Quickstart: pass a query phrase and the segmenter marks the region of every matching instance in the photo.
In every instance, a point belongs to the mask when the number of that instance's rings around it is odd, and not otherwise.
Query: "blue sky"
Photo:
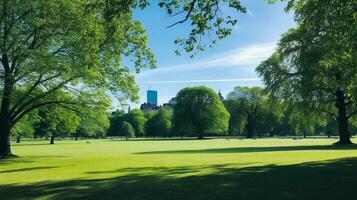
[[[282,33],[295,26],[292,13],[284,13],[284,3],[279,3],[272,5],[268,4],[263,0],[242,0],[242,4],[248,9],[248,13],[243,15],[239,13],[239,20],[237,25],[234,29],[232,35],[225,39],[218,42],[216,46],[203,52],[191,59],[189,54],[184,53],[178,57],[174,52],[177,48],[173,41],[188,34],[190,30],[189,22],[169,29],[165,27],[169,25],[176,19],[169,18],[163,10],[153,3],[149,8],[135,12],[135,18],[141,21],[146,28],[149,38],[149,45],[154,53],[158,63],[158,67],[154,70],[144,69],[140,74],[136,74],[137,83],[140,88],[140,103],[146,102],[146,90],[150,88],[158,91],[158,100],[159,104],[165,103],[171,98],[175,96],[181,88],[194,86],[205,85],[217,91],[220,90],[225,97],[235,86],[263,86],[255,72],[255,67],[272,53]],[[141,104],[131,103],[131,107],[137,107]]]

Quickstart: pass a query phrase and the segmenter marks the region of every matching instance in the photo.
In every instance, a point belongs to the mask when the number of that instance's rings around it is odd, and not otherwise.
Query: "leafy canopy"
[[[170,108],[162,108],[157,112],[152,116],[152,117],[147,120],[146,125],[146,135],[155,137],[156,136],[163,136],[165,137],[170,136],[172,125],[172,121],[171,123],[172,117],[172,109]]]
[[[337,90],[341,90],[345,93],[348,109],[352,115],[356,110],[356,98],[357,84],[356,80],[357,74],[357,43],[356,39],[357,35],[357,17],[356,13],[357,5],[356,1],[334,0],[327,2],[320,0],[313,1],[299,1],[295,6],[295,18],[298,23],[298,27],[290,30],[284,34],[279,43],[277,52],[259,66],[257,70],[272,95],[281,98],[292,99],[298,101],[303,101],[311,106],[320,108],[331,113],[338,112],[334,106]]]
[[[178,93],[176,97],[177,103],[174,108],[173,119],[174,124],[176,131],[188,130],[192,130],[193,133],[199,135],[199,137],[203,137],[203,133],[211,132],[218,133],[226,133],[228,129],[229,114],[223,104],[220,100],[219,96],[211,89],[207,87],[203,86],[197,87],[188,87],[183,89]]]
[[[155,67],[155,61],[152,53],[147,45],[147,38],[144,27],[139,22],[132,19],[132,11],[137,7],[143,7],[147,4],[142,1],[105,0],[89,1],[84,0],[74,1],[60,0],[16,1],[0,0],[0,7],[4,10],[0,14],[0,48],[2,69],[0,71],[3,89],[2,112],[4,116],[9,118],[11,125],[15,125],[25,114],[38,107],[55,104],[64,107],[72,107],[75,103],[83,106],[96,104],[100,103],[108,90],[121,101],[128,100],[137,100],[137,88],[129,67],[121,65],[122,57],[129,57],[133,60],[134,66],[137,72],[143,67]]]

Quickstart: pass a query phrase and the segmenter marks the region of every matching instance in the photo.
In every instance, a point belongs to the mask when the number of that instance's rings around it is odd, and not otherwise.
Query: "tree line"
[[[11,136],[19,143],[22,138],[42,138],[50,140],[50,144],[54,144],[56,138],[66,138],[70,137],[76,140],[79,138],[105,138],[109,125],[109,121],[106,107],[97,106],[94,110],[85,109],[80,112],[74,111],[59,107],[48,107],[34,110],[16,124],[11,131]]]
[[[108,131],[108,136],[135,137],[195,137],[227,135],[230,136],[239,136],[248,138],[259,137],[288,136],[298,136],[302,137],[313,136],[325,136],[329,137],[338,135],[338,124],[335,119],[328,115],[317,110],[313,110],[300,102],[287,101],[274,99],[269,97],[268,93],[259,87],[245,87],[237,86],[227,96],[227,100],[221,100],[217,94],[211,89],[203,86],[199,87],[186,88],[180,91],[177,96],[177,104],[173,108],[169,107],[162,108],[158,111],[153,111],[145,113],[138,109],[135,109],[127,113],[122,112],[118,112],[110,118],[110,127]],[[349,123],[352,134],[357,132],[357,120],[354,119]]]
[[[270,97],[267,91],[260,87],[245,87],[237,86],[223,99],[210,88],[204,86],[183,88],[176,96],[177,104],[172,107],[163,107],[156,111],[143,112],[139,109],[134,109],[127,112],[119,111],[109,114],[103,107],[99,107],[79,113],[56,107],[34,110],[16,125],[12,131],[12,135],[19,142],[22,137],[48,138],[52,145],[56,137],[71,137],[76,140],[80,138],[89,138],[122,137],[128,139],[134,137],[149,137],[153,138],[164,137],[196,137],[201,140],[204,136],[218,136],[223,135],[244,137],[248,138],[282,136],[299,136],[303,137],[312,136],[335,136],[339,134],[338,122],[328,114],[315,110],[300,102],[283,100]],[[357,133],[357,118],[352,118],[349,123],[351,133]]]

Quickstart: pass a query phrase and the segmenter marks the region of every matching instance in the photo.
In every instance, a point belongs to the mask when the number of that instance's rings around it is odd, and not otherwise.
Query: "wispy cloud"
[[[219,82],[241,82],[254,81],[258,81],[261,79],[257,78],[243,78],[239,79],[209,79],[185,80],[173,80],[155,81],[139,81],[138,84],[162,84],[179,83],[202,83]]]
[[[158,74],[169,73],[184,71],[197,70],[227,67],[236,67],[246,65],[253,65],[253,66],[257,65],[273,53],[276,47],[276,43],[266,43],[262,44],[258,44],[236,49],[216,55],[210,58],[195,61],[191,63],[177,65],[171,66],[166,66],[158,67],[157,69],[145,71],[137,75],[137,78],[141,79],[142,78]]]

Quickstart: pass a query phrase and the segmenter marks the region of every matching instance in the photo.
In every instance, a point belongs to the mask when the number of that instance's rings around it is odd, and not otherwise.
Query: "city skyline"
[[[165,27],[172,21],[156,4],[152,5],[146,10],[134,13],[136,19],[140,20],[146,28],[149,38],[149,45],[155,55],[158,64],[156,69],[142,69],[140,73],[135,75],[137,84],[140,89],[139,95],[140,99],[138,103],[128,102],[132,108],[139,108],[141,103],[146,102],[146,90],[151,89],[160,91],[159,105],[168,102],[168,100],[176,95],[179,90],[183,88],[203,85],[211,88],[216,91],[220,90],[224,98],[236,86],[263,86],[259,78],[255,72],[255,68],[262,61],[273,53],[281,35],[289,29],[296,26],[291,13],[284,13],[285,3],[279,2],[273,5],[267,4],[262,4],[260,0],[243,0],[241,3],[249,9],[247,14],[241,15],[240,13],[238,24],[234,29],[231,36],[218,42],[214,48],[208,48],[205,52],[200,52],[191,59],[190,54],[184,53],[180,56],[175,55],[175,50],[179,47],[174,44],[174,40],[178,38],[187,36],[189,27],[189,23],[185,23],[169,29]],[[128,66],[133,64],[125,60],[124,64]],[[119,105],[113,101],[116,108]]]

